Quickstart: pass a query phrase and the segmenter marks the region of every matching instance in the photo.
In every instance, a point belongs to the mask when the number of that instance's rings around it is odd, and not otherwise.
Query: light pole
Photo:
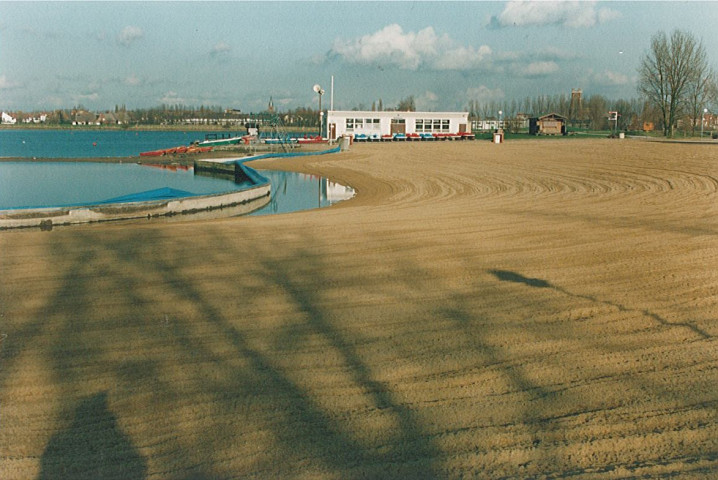
[[[703,138],[704,120],[705,115],[707,112],[708,111],[706,107],[705,109],[704,107],[703,112],[701,119],[701,139]]]
[[[502,131],[502,114],[503,114],[502,110],[499,110],[498,115],[499,113],[499,122],[498,127],[499,131]]]
[[[319,135],[321,138],[322,134],[323,118],[323,114],[321,104],[321,98],[322,96],[325,92],[318,83],[313,86],[313,91],[317,93],[318,94],[319,102]]]

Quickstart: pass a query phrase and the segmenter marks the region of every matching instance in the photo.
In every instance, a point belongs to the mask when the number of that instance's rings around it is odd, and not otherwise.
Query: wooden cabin
[[[529,133],[533,135],[566,135],[566,117],[563,116],[556,113],[552,113],[538,117],[534,117],[529,120]]]

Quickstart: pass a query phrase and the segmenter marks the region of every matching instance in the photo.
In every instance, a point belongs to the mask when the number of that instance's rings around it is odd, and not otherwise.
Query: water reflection
[[[301,173],[277,171],[260,170],[259,173],[269,179],[272,185],[272,197],[268,205],[250,214],[251,215],[263,215],[279,213],[286,213],[329,206],[338,202],[352,198],[355,194],[354,189],[331,181],[325,178]]]

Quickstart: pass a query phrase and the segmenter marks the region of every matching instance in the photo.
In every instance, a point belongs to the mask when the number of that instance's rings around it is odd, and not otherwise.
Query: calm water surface
[[[204,140],[206,132],[158,131],[90,130],[74,130],[68,129],[54,130],[18,129],[0,129],[0,157],[41,158],[77,158],[100,157],[122,157],[137,156],[141,152],[186,145],[186,146],[197,140]]]
[[[172,171],[129,163],[125,164],[48,162],[39,163],[17,162],[0,162],[0,209],[76,205],[98,203],[117,197],[163,188],[181,190],[193,195],[216,194],[247,188],[232,181],[193,175],[193,169]],[[205,132],[96,130],[46,130],[14,129],[0,129],[0,157],[41,158],[135,157],[141,152],[185,145],[205,138]],[[272,182],[272,201],[253,215],[290,212],[327,206],[353,196],[354,190],[321,178],[290,172],[261,171]]]
[[[185,192],[185,196],[216,194],[248,188],[249,184],[237,184],[229,180],[194,175],[193,168],[160,168],[131,163],[123,164],[83,162],[0,162],[0,209],[33,208],[55,206],[70,206],[103,203],[110,199],[160,189],[170,188],[179,191]],[[291,172],[260,171],[272,184],[272,199],[268,205],[257,211],[253,215],[284,213],[327,206],[354,196],[353,190],[323,178]]]

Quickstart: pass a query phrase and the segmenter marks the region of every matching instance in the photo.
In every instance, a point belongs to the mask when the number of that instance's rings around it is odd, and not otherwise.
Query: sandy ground
[[[327,209],[274,216],[173,223],[148,222],[0,232],[0,478],[193,478],[626,478],[643,477],[716,478],[718,468],[718,146],[664,144],[627,140],[489,142],[353,146],[348,154],[267,161],[263,165],[327,175],[358,190],[357,198]]]

